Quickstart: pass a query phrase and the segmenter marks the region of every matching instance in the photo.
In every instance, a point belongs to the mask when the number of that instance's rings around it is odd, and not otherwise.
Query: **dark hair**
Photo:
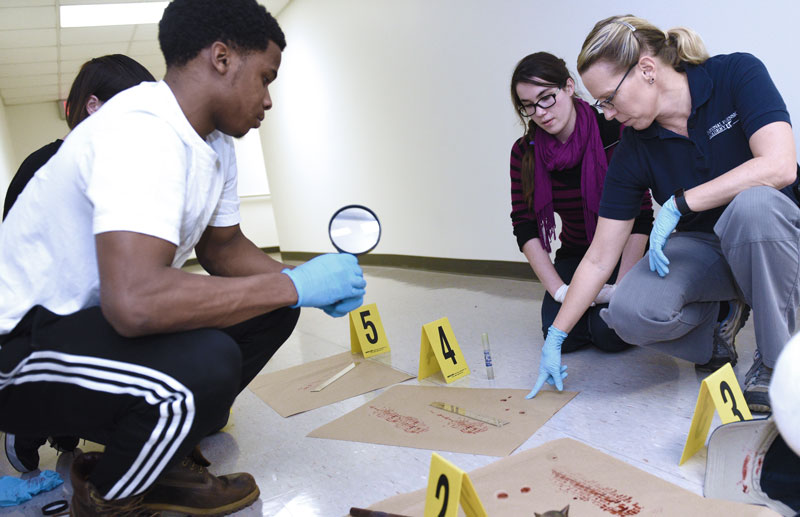
[[[525,128],[523,139],[524,152],[521,163],[521,173],[523,194],[528,206],[532,206],[534,185],[534,146],[530,144],[533,139],[537,126],[531,117],[528,121],[522,114],[525,109],[516,90],[518,84],[523,83],[541,86],[564,88],[571,77],[564,60],[546,52],[538,52],[524,57],[517,65],[512,75],[510,90],[512,101],[518,116]]]
[[[264,51],[272,40],[282,51],[286,45],[285,37],[276,20],[260,5],[254,0],[173,0],[166,8],[159,24],[159,41],[167,67],[184,65],[198,55],[200,51],[217,41],[224,42],[240,52],[259,50]]]
[[[120,54],[114,54],[94,58],[83,64],[71,87],[66,103],[66,114],[68,126],[72,129],[89,116],[86,106],[90,96],[94,95],[100,101],[105,102],[118,93],[133,86],[145,81],[156,81],[151,73],[142,65],[130,57]]]

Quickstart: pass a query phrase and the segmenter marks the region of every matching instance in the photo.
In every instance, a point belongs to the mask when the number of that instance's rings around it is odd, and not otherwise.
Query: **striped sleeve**
[[[521,174],[521,164],[526,145],[522,137],[512,145],[510,160],[511,208],[510,216],[512,223],[513,231],[520,249],[530,240],[539,236],[538,229],[534,215],[527,205],[524,197]]]

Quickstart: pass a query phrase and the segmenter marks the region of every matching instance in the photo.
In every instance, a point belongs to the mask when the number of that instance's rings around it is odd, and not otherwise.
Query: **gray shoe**
[[[773,369],[768,367],[763,363],[760,352],[756,350],[753,364],[745,376],[745,383],[744,396],[750,410],[754,412],[771,412],[771,406],[769,396],[769,385],[771,380]]]
[[[6,456],[13,468],[22,473],[27,473],[38,469],[40,458],[38,449],[48,441],[54,449],[60,453],[74,451],[80,440],[74,437],[60,437],[40,438],[7,433],[5,437],[4,444]]]
[[[6,433],[4,442],[6,456],[9,462],[14,469],[22,473],[27,473],[38,469],[40,457],[38,451],[40,446],[46,442],[46,438],[40,438]]]
[[[695,369],[699,371],[712,372],[730,362],[732,367],[737,364],[738,355],[735,348],[735,338],[738,333],[745,324],[749,316],[750,308],[743,302],[739,300],[731,300],[729,303],[729,311],[727,316],[715,326],[713,337],[713,350],[711,359],[706,364],[695,364]]]

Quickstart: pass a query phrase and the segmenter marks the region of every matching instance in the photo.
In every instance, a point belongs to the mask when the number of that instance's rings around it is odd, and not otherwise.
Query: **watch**
[[[674,192],[674,201],[679,213],[683,216],[688,214],[693,213],[689,207],[685,199],[684,193],[684,189],[680,188]]]

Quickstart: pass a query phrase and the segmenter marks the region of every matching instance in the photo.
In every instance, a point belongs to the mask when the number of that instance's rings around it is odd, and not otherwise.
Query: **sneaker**
[[[771,412],[771,406],[769,396],[769,387],[771,380],[773,369],[768,367],[763,363],[760,352],[756,350],[753,364],[745,376],[745,382],[744,397],[750,410],[754,412]]]
[[[26,473],[38,469],[40,460],[38,449],[47,442],[57,451],[61,453],[74,451],[80,440],[75,437],[50,437],[46,439],[40,438],[33,438],[25,436],[10,434],[6,434],[5,439],[5,447],[6,455],[13,468],[22,473]]]
[[[177,464],[164,471],[146,493],[144,503],[147,509],[183,513],[193,515],[224,515],[238,511],[254,503],[259,497],[260,491],[253,477],[246,473],[229,474],[217,477],[209,473],[206,468],[210,464],[202,455],[196,447],[190,455]]]
[[[713,339],[713,348],[711,360],[704,364],[695,364],[696,371],[711,372],[715,371],[727,363],[731,363],[732,367],[736,365],[738,357],[735,347],[735,336],[745,324],[749,316],[750,308],[744,302],[737,300],[728,301],[729,309],[727,316],[721,321],[717,325],[714,330]]]
[[[38,469],[40,459],[38,451],[40,446],[46,443],[46,438],[35,438],[7,433],[5,434],[5,450],[7,458],[12,467],[20,473],[27,473]]]
[[[102,497],[94,486],[89,480],[89,476],[102,457],[102,453],[96,452],[89,452],[76,457],[70,468],[70,475],[73,491],[70,513],[70,517],[159,517],[162,513],[146,508],[143,503],[144,494],[116,500],[107,500]]]

